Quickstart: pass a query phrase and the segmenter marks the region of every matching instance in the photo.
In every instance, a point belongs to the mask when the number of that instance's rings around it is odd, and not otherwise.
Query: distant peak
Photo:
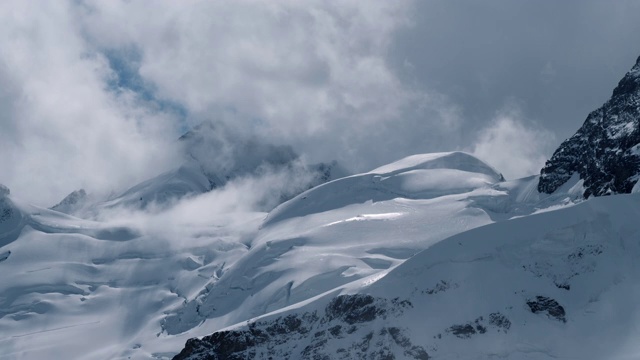
[[[470,172],[481,173],[492,177],[499,181],[504,181],[503,176],[494,168],[485,162],[468,153],[460,151],[455,151],[451,152],[446,152],[432,153],[412,155],[373,170],[369,173],[384,174],[415,169],[452,169]]]
[[[84,204],[87,200],[87,194],[84,189],[80,189],[72,192],[68,195],[61,201],[50,209],[68,214],[72,213]]]
[[[640,92],[640,56],[636,63],[625,75],[620,81],[616,87],[613,92],[612,98],[628,96],[631,96]]]
[[[186,132],[181,136],[179,137],[178,141],[185,141],[194,137],[199,134],[212,132],[218,129],[213,122],[209,121],[205,121],[196,125],[191,129]]]

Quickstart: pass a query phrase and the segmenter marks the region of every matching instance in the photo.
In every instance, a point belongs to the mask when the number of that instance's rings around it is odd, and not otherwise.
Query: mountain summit
[[[640,56],[635,65],[623,78],[614,90],[612,96],[603,106],[589,114],[582,127],[570,138],[564,141],[541,171],[538,191],[551,194],[577,173],[584,182],[584,197],[609,195],[619,193],[630,193],[640,176]]]

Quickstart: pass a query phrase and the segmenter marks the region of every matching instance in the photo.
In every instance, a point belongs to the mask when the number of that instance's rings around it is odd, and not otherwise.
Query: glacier
[[[328,295],[373,288],[403,267],[411,259],[452,236],[496,222],[573,206],[583,200],[567,191],[547,195],[536,192],[537,176],[506,182],[495,169],[467,153],[455,152],[411,156],[367,173],[345,177],[315,187],[278,206],[269,213],[242,208],[219,212],[215,205],[226,202],[224,188],[186,197],[157,212],[126,207],[120,215],[97,219],[83,219],[21,202],[7,192],[2,195],[2,206],[11,214],[0,225],[3,281],[0,285],[1,302],[0,313],[0,358],[38,359],[43,358],[124,359],[173,358],[189,338],[201,337],[249,320],[304,306],[318,306]],[[139,189],[174,187],[163,176],[139,186]],[[112,201],[126,201],[130,192]]]

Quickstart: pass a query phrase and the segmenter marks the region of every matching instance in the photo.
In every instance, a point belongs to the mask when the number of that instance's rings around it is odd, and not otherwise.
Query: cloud
[[[495,167],[507,179],[514,179],[532,175],[537,175],[555,146],[555,137],[552,132],[525,121],[521,113],[517,107],[511,105],[500,111],[488,126],[480,131],[477,139],[473,146],[469,149],[471,153]]]
[[[153,87],[157,97],[182,104],[189,112],[191,125],[207,118],[221,121],[279,144],[288,144],[314,161],[337,159],[356,171],[368,169],[411,152],[437,149],[439,135],[447,134],[459,124],[456,107],[437,93],[421,90],[400,81],[387,62],[388,49],[396,30],[409,24],[410,1],[387,2],[379,1],[368,2],[365,7],[360,1],[327,2],[321,1],[299,2],[295,1],[191,2],[189,7],[171,2],[153,1],[154,16],[148,17],[149,2],[124,2],[102,1],[89,4],[80,15],[83,30],[98,49],[136,48],[140,53],[139,75]]]
[[[289,198],[307,189],[315,174],[311,173],[299,162],[293,162],[290,166],[283,168],[264,166],[259,173],[246,175],[232,180],[216,190],[193,196],[187,196],[176,200],[172,203],[152,204],[143,210],[122,206],[101,209],[90,216],[94,219],[117,226],[128,226],[159,238],[188,238],[190,233],[206,233],[214,230],[224,237],[237,236],[244,238],[246,234],[249,242],[252,237],[247,235],[257,229],[253,226],[246,227],[248,223],[259,224],[266,215],[265,211],[269,211],[282,202],[283,198]]]
[[[472,141],[476,136],[475,131],[487,125],[501,104],[514,97],[522,101],[521,109],[524,114],[558,135],[558,140],[569,137],[579,128],[588,114],[607,100],[616,84],[634,63],[640,52],[640,45],[637,40],[640,27],[637,15],[640,11],[640,2],[625,0],[614,3],[596,0],[537,1],[519,0],[495,1],[489,2],[424,0],[414,2],[411,12],[412,26],[399,28],[391,42],[389,60],[403,82],[414,82],[419,87],[438,91],[462,107],[465,125],[460,144]]]
[[[51,205],[81,186],[91,193],[117,191],[160,173],[176,164],[175,138],[203,120],[216,120],[246,138],[258,138],[273,145],[288,145],[311,162],[337,160],[353,172],[364,171],[410,154],[459,149],[474,140],[504,100],[514,96],[522,101],[522,118],[532,118],[565,137],[578,127],[590,109],[596,108],[637,55],[632,37],[640,26],[633,16],[638,5],[630,1],[616,7],[594,1],[557,5],[513,1],[487,6],[471,2],[401,1],[256,1],[154,1],[70,0],[44,4],[34,1],[9,1],[0,10],[0,131],[2,145],[0,183],[7,183],[15,195],[43,205]]]
[[[188,128],[208,119],[223,123],[248,137],[259,137],[269,143],[289,145],[312,162],[336,159],[355,171],[366,170],[410,153],[437,150],[442,138],[459,127],[459,109],[435,92],[420,91],[400,81],[385,60],[395,30],[407,25],[410,1],[362,3],[356,0],[337,3],[320,1],[302,2],[285,0],[230,2],[190,1],[188,5],[167,1],[66,1],[37,6],[20,0],[2,8],[1,65],[0,76],[8,85],[1,102],[3,135],[7,149],[1,163],[0,181],[8,184],[16,195],[41,204],[52,204],[80,186],[91,192],[116,190],[162,172],[174,163],[176,150],[171,142]]]
[[[167,137],[175,123],[171,116],[140,102],[135,93],[125,91],[115,92],[106,86],[115,74],[102,54],[90,51],[75,24],[72,3],[61,2],[33,5],[33,3],[17,1],[0,9],[1,30],[0,35],[0,77],[3,81],[3,91],[0,103],[2,152],[0,159],[0,181],[10,187],[14,195],[42,205],[52,205],[68,193],[80,187],[90,187],[93,191],[117,189],[143,179],[149,174],[164,168],[171,162],[172,152]]]

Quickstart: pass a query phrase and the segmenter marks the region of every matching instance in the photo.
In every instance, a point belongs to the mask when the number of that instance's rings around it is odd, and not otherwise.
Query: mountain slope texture
[[[566,208],[493,224],[456,235],[440,242],[406,261],[377,281],[359,281],[342,287],[298,308],[291,308],[217,332],[201,339],[192,339],[175,359],[422,359],[634,359],[639,354],[640,346],[636,340],[640,335],[638,299],[640,295],[640,268],[636,263],[640,253],[638,217],[640,213],[640,196],[632,195],[597,199]]]
[[[640,242],[640,186],[640,59],[601,108],[591,113],[580,130],[561,145],[539,174],[506,182],[498,170],[462,151],[413,155],[365,173],[341,177],[338,164],[306,166],[291,148],[265,144],[257,139],[242,139],[213,125],[203,125],[181,137],[185,159],[179,167],[98,202],[81,189],[50,209],[28,204],[0,184],[0,359],[176,360],[269,359],[640,359]],[[252,198],[243,196],[258,188],[266,193]],[[248,198],[257,206],[238,206]]]
[[[640,64],[639,57],[637,63],[618,84],[610,100],[590,115],[578,132],[559,147],[537,177],[502,183],[495,180],[489,188],[505,193],[466,196],[465,200],[492,218],[487,226],[469,230],[429,244],[426,249],[382,273],[340,285],[307,301],[294,304],[221,330],[203,338],[189,340],[175,359],[205,360],[210,359],[278,358],[315,359],[552,359],[634,359],[640,356],[640,347],[635,340],[640,334],[640,312],[636,304],[640,294],[640,268],[635,265],[640,254],[637,238],[639,233],[640,198],[638,194],[585,201],[581,199],[597,196],[637,192],[635,188],[640,172]],[[403,173],[433,168],[430,164],[449,158],[448,167],[458,169],[455,164],[473,162],[461,155],[435,156],[436,162],[408,158],[373,171],[371,180],[366,174],[344,179],[349,185],[322,193],[315,189],[275,209],[266,219],[264,226],[297,216],[331,212],[344,205],[342,189],[376,200],[399,196],[411,200],[417,195],[376,185],[376,176],[384,181],[397,176],[398,164],[404,164]],[[416,193],[425,198],[453,196],[440,191],[460,181],[461,177],[449,173],[447,186],[429,186]],[[374,189],[388,196],[368,194],[363,189]],[[340,182],[323,185],[328,189]],[[433,177],[421,175],[422,182]]]
[[[614,90],[611,98],[600,108],[590,113],[583,125],[572,137],[564,141],[541,171],[538,188],[540,192],[551,193],[555,191],[576,173],[584,182],[584,197],[608,195],[619,193],[630,193],[640,177],[640,56],[635,65],[624,77]]]

